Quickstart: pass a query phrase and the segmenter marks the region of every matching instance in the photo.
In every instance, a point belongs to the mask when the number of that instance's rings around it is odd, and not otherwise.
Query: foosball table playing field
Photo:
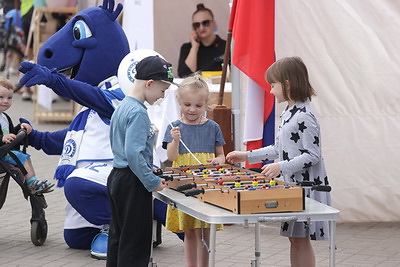
[[[256,172],[227,164],[215,165],[196,165],[176,167],[167,167],[164,172],[163,175],[172,177],[167,182],[168,187],[183,193],[187,196],[196,196],[200,201],[215,205],[233,212],[235,214],[245,214],[264,213],[279,212],[302,211],[305,207],[305,197],[303,188],[299,186],[286,184],[286,183],[272,179],[266,179],[264,175]]]

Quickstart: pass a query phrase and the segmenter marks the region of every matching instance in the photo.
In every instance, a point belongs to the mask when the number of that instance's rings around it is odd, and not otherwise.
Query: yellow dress
[[[195,218],[177,209],[173,209],[169,204],[167,209],[166,224],[166,229],[177,233],[182,232],[189,229],[204,228],[210,228],[210,224],[206,223]],[[182,165],[198,165],[198,163],[189,152],[184,154],[179,154],[177,159],[173,162],[172,167],[178,167]],[[209,164],[206,159],[211,159],[215,157],[214,153],[193,153],[199,161],[205,164]],[[218,223],[217,228],[218,231],[223,229],[223,225]]]

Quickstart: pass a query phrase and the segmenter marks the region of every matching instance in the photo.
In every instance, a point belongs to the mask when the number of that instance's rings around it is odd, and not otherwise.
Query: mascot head
[[[129,45],[126,36],[117,20],[116,20],[122,9],[122,4],[119,4],[114,12],[114,0],[104,0],[102,6],[89,8],[82,11],[75,15],[68,23],[45,42],[40,49],[38,55],[38,64],[51,68],[55,68],[59,71],[71,75],[71,79],[78,80],[96,86],[102,81],[109,77],[116,75],[120,61],[129,53]]]

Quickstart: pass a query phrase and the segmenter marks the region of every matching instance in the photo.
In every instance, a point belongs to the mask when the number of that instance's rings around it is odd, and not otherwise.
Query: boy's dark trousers
[[[119,267],[124,266],[147,267],[150,259],[152,240],[152,193],[147,191],[143,185],[133,172],[128,168],[121,169],[113,168],[108,178],[108,183],[107,183],[112,214],[109,230],[108,248],[107,255],[107,267]]]

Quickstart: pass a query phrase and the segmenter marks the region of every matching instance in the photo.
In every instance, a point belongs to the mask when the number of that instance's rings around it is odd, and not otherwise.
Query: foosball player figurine
[[[234,184],[236,188],[242,187],[241,186],[241,180],[240,179],[236,179],[235,182],[235,184]]]

